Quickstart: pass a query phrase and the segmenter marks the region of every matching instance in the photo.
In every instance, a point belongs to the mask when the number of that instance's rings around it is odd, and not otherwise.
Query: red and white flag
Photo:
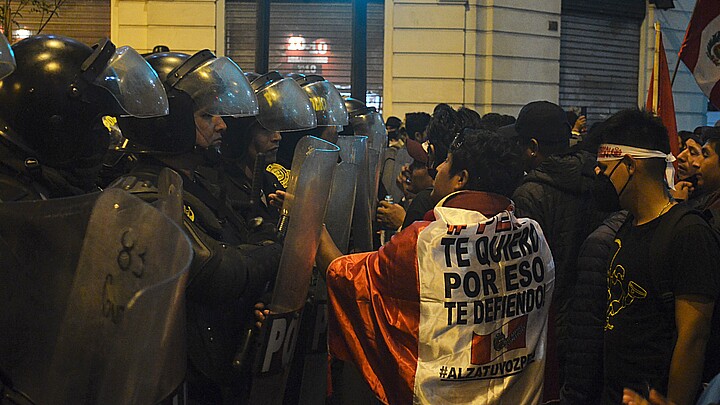
[[[471,359],[470,363],[474,365],[483,365],[491,362],[507,352],[518,349],[526,348],[526,342],[528,314],[515,318],[506,323],[496,330],[489,334],[478,334],[473,332],[471,351]]]
[[[435,206],[433,222],[417,222],[396,235],[378,251],[344,256],[333,261],[327,272],[328,298],[328,343],[331,354],[339,359],[353,362],[377,397],[385,404],[438,404],[442,403],[485,404],[538,404],[542,398],[548,312],[554,287],[554,265],[548,245],[538,224],[531,219],[514,217],[507,198],[474,192],[465,192],[455,206]]]
[[[693,74],[699,86],[704,93],[716,107],[720,107],[720,58],[720,1],[714,0],[698,0],[687,29],[685,37],[678,56]]]
[[[662,34],[659,24],[656,23],[656,46],[653,70],[650,83],[646,104],[646,109],[651,111],[659,117],[660,117],[667,130],[670,147],[672,155],[676,157],[679,155],[679,143],[671,82],[667,60],[662,38]],[[674,188],[673,183],[669,183],[671,188]],[[675,167],[678,163],[674,163]]]

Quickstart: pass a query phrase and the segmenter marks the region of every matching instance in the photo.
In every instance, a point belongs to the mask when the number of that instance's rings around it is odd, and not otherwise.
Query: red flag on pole
[[[662,40],[662,35],[659,23],[655,23],[656,35],[656,41],[654,63],[646,104],[646,110],[651,111],[660,118],[667,129],[670,144],[671,152],[674,156],[678,156],[679,152],[679,146],[672,88],[667,60]]]
[[[678,56],[693,74],[698,85],[704,93],[716,107],[720,107],[720,68],[720,2],[716,0],[698,0],[687,28],[685,37]]]

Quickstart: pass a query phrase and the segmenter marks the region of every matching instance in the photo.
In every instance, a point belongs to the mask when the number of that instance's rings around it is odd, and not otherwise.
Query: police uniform
[[[277,226],[279,219],[279,213],[277,209],[269,205],[268,195],[277,191],[286,191],[289,179],[289,170],[277,163],[268,164],[262,174],[260,196],[259,200],[251,203],[252,191],[252,179],[247,176],[239,164],[227,161],[219,171],[204,167],[200,171],[210,177],[215,174],[216,184],[222,185],[216,196],[225,199],[226,203],[231,207],[234,213],[246,221],[249,241],[256,243],[265,240],[275,240],[277,236]],[[220,170],[224,170],[224,175],[220,175]]]
[[[54,35],[37,35],[18,42],[13,47],[18,69],[9,75],[0,56],[0,118],[0,199],[4,213],[1,256],[5,258],[2,275],[5,282],[0,298],[4,309],[0,325],[11,342],[4,341],[0,363],[4,368],[0,385],[0,403],[49,403],[72,403],[82,397],[88,402],[107,403],[99,399],[116,380],[104,373],[110,366],[119,374],[129,370],[131,361],[121,366],[110,361],[112,349],[100,351],[91,346],[103,340],[98,313],[105,316],[105,309],[83,305],[82,299],[102,301],[100,288],[91,290],[95,294],[78,293],[75,286],[92,284],[87,269],[121,267],[126,264],[111,257],[111,265],[101,265],[88,246],[103,239],[87,236],[100,228],[90,220],[97,217],[113,220],[121,217],[108,200],[126,202],[124,194],[117,192],[51,200],[98,191],[96,180],[102,157],[108,146],[107,130],[100,126],[96,117],[123,112],[129,116],[155,117],[167,114],[166,94],[154,72],[132,48],[117,49],[109,39],[103,39],[92,48],[73,39]],[[125,212],[141,213],[158,226],[168,225],[165,241],[172,241],[174,225],[152,207],[141,204]],[[148,400],[182,378],[159,371],[163,378],[148,395]],[[117,225],[102,222],[102,232],[120,246]],[[137,392],[135,384],[147,376],[137,372],[122,388],[127,392]],[[150,239],[147,230],[135,229],[130,244]],[[184,239],[172,245],[179,248],[177,257],[189,259],[189,245],[183,257],[180,251]],[[87,309],[95,315],[68,320],[67,316],[74,316]],[[130,320],[121,327],[134,331],[141,329]],[[163,316],[171,311],[164,306],[155,312]],[[176,270],[170,262],[162,275]],[[123,94],[143,94],[131,101]],[[146,274],[156,275],[156,269],[148,265]],[[69,346],[73,359],[69,362],[65,355]],[[21,331],[20,339],[12,340],[13,332]],[[144,252],[155,260],[158,251]],[[140,285],[152,283],[151,277],[146,277]],[[153,343],[146,341],[144,348],[154,349]],[[122,66],[114,64],[120,55],[123,59]],[[83,347],[83,353],[76,353],[77,347]],[[143,80],[126,80],[127,76]],[[85,365],[93,362],[92,370]]]
[[[252,306],[268,288],[268,284],[273,280],[278,266],[282,246],[275,243],[256,245],[244,244],[247,238],[242,219],[232,214],[227,206],[211,194],[207,180],[197,176],[193,179],[181,174],[183,181],[184,228],[190,237],[195,253],[186,292],[188,320],[188,352],[190,364],[188,379],[190,397],[197,396],[213,402],[226,402],[240,399],[247,388],[245,371],[233,369],[232,362],[240,341],[242,332],[253,324]],[[160,171],[165,165],[153,159],[143,159],[132,173],[116,181],[113,186],[127,191],[149,202],[157,200],[157,179]]]

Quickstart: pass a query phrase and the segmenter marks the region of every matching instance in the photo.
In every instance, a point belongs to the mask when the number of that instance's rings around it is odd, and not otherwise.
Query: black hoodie
[[[556,279],[553,301],[560,367],[564,365],[565,344],[569,335],[568,330],[570,326],[567,321],[568,306],[576,280],[578,253],[581,245],[588,235],[600,225],[607,214],[599,211],[595,206],[592,189],[597,163],[593,155],[585,151],[575,151],[565,154],[549,156],[536,168],[529,172],[513,195],[518,217],[530,217],[540,224],[551,250],[555,264]],[[563,379],[560,375],[561,385]]]

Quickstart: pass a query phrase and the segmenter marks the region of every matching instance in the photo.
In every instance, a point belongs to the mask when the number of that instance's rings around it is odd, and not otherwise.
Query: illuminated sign
[[[322,65],[329,63],[330,47],[325,39],[316,39],[309,43],[304,36],[291,34],[288,38],[287,51],[287,63],[294,65],[293,70],[298,73],[313,74],[322,74]]]

